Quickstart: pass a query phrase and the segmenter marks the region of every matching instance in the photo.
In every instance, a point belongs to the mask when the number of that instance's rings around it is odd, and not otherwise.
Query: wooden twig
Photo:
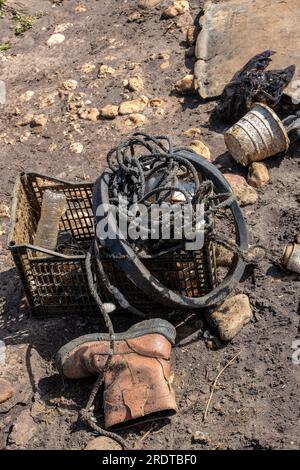
[[[151,433],[155,428],[155,423],[152,423],[149,430],[142,435],[138,440],[139,441],[136,441],[134,448],[136,449],[138,445],[138,443],[140,443],[144,441]]]
[[[232,364],[239,355],[241,353],[241,349],[237,354],[235,354],[219,372],[216,377],[211,388],[211,392],[205,409],[203,417],[203,421],[205,421],[207,417],[210,405],[213,395],[215,389],[217,385],[217,383],[219,379],[222,374],[226,369],[228,367]]]

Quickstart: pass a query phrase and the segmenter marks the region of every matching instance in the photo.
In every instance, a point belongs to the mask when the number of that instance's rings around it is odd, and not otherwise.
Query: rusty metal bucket
[[[288,149],[290,142],[286,129],[280,119],[272,109],[263,104],[257,103],[249,112],[226,132],[224,138],[228,150],[236,161],[245,167],[253,162],[260,161],[284,151]]]

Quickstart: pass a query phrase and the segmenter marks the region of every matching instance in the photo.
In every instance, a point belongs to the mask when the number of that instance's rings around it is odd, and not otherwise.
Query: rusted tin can
[[[282,260],[283,265],[289,270],[299,273],[300,273],[300,244],[294,243],[295,244],[290,244],[285,247],[283,255]]]
[[[246,167],[253,162],[260,161],[284,151],[288,149],[290,142],[287,132],[281,120],[271,108],[263,104],[257,103],[249,112],[226,132],[224,138],[228,150],[236,161]]]

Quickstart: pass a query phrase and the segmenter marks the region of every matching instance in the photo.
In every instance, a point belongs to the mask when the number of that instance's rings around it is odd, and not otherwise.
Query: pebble
[[[188,29],[192,26],[194,22],[193,18],[189,12],[185,12],[185,13],[179,16],[178,17],[176,20],[176,25],[180,30],[186,36]]]
[[[189,46],[193,46],[196,42],[198,32],[196,27],[194,26],[189,26],[186,33],[186,41]]]
[[[34,116],[31,122],[32,125],[35,126],[39,127],[43,127],[47,124],[48,120],[47,116],[44,114],[39,114],[41,115]]]
[[[141,12],[137,11],[134,12],[128,15],[127,21],[130,22],[134,22],[139,20],[143,18],[143,14]]]
[[[52,143],[52,144],[49,145],[48,150],[48,151],[52,153],[53,152],[57,149],[57,144]]]
[[[57,96],[58,96],[58,91],[54,91],[44,96],[40,96],[38,102],[38,108],[42,109],[46,107],[48,107],[54,104]]]
[[[249,168],[247,180],[249,185],[256,188],[260,188],[268,184],[270,180],[268,169],[264,163],[257,162],[253,162],[250,166]]]
[[[245,178],[239,175],[234,174],[224,173],[224,176],[227,180],[231,186],[233,191],[235,194],[240,205],[243,206],[256,203],[258,199],[258,195],[255,189],[248,184]]]
[[[129,78],[129,79],[124,82],[124,86],[130,90],[131,91],[136,91],[134,92],[142,91],[144,88],[144,83],[142,77],[138,75],[136,75]]]
[[[97,108],[89,108],[91,109],[84,110],[79,112],[79,116],[83,119],[88,120],[93,122],[97,122],[99,114],[100,114]]]
[[[100,115],[105,118],[109,119],[113,119],[116,118],[119,112],[119,106],[108,104],[110,105],[107,105],[100,110]]]
[[[175,84],[175,88],[178,93],[183,94],[194,92],[194,75],[190,74],[189,74],[184,77],[178,80]]]
[[[83,73],[88,74],[92,72],[96,67],[95,65],[90,63],[87,63],[82,65],[81,70]]]
[[[216,402],[213,406],[213,409],[216,411],[221,411],[222,407],[221,403],[220,402]]]
[[[145,124],[146,120],[146,118],[144,115],[137,113],[136,114],[132,114],[126,119],[125,124],[129,127],[141,127]]]
[[[75,90],[77,88],[78,84],[79,83],[75,80],[73,79],[69,79],[63,82],[63,88],[64,88],[68,91]]]
[[[168,7],[163,11],[162,16],[165,18],[173,18],[179,15],[181,15],[189,11],[189,2],[186,0],[175,0],[172,4],[172,5]]]
[[[228,299],[216,310],[207,314],[206,316],[207,320],[212,326],[216,328],[222,341],[227,342],[231,340],[239,333],[243,326],[247,324],[252,318],[253,316],[248,296],[244,294],[239,294]]]
[[[46,411],[46,406],[44,403],[37,401],[35,401],[32,405],[30,410],[30,414],[32,418],[34,418],[38,416]]]
[[[82,13],[86,12],[86,6],[82,4],[78,4],[80,5],[76,5],[74,11],[77,13]]]
[[[34,91],[30,90],[26,91],[25,93],[21,94],[20,99],[21,102],[27,102],[31,100],[35,93]]]
[[[63,34],[59,33],[54,33],[54,34],[50,36],[50,37],[47,41],[47,45],[50,47],[61,44],[62,43],[65,41],[65,37]]]
[[[0,236],[8,234],[7,233],[7,229],[4,225],[0,225]]]
[[[62,23],[64,24],[57,25],[54,30],[54,33],[61,33],[65,31],[71,27],[73,27],[73,23]]]
[[[184,136],[194,138],[201,135],[202,133],[200,129],[198,128],[191,128],[183,132]]]
[[[211,159],[211,154],[209,149],[202,141],[198,140],[193,140],[190,144],[190,148],[195,152],[206,159],[210,161]]]
[[[150,106],[155,108],[159,108],[166,102],[163,99],[159,98],[154,98],[149,100],[151,101],[149,102]]]
[[[164,60],[160,65],[160,69],[163,71],[169,68],[170,67],[170,63],[168,59]]]
[[[5,204],[0,204],[0,217],[6,218],[10,218],[10,207]],[[4,350],[5,352],[5,345],[4,341],[0,340],[0,364],[1,362],[1,354],[3,351]]]
[[[234,256],[234,253],[223,246],[219,244],[217,244],[216,249],[216,262],[217,266],[226,267],[230,267],[232,264]]]
[[[0,403],[3,403],[9,400],[14,394],[14,390],[10,382],[6,379],[0,378]],[[0,360],[0,364],[4,364],[1,362]],[[5,360],[5,355],[4,357],[4,362]],[[0,359],[1,361],[1,357],[0,355]]]
[[[296,243],[300,244],[300,232],[296,237],[295,242],[296,240]]]
[[[130,114],[138,113],[144,110],[148,104],[149,102],[148,98],[144,96],[134,100],[126,101],[120,104],[119,109],[119,114],[123,115]]]
[[[163,1],[161,0],[139,0],[138,5],[140,7],[145,9],[149,9],[154,7]]]
[[[98,78],[100,78],[104,77],[108,75],[114,75],[116,72],[116,70],[112,67],[105,64],[101,64],[103,65],[100,65],[98,73]]]
[[[209,444],[210,443],[210,439],[209,438],[204,432],[200,431],[196,431],[193,435],[192,437],[192,441],[195,443],[205,444]]]
[[[24,126],[29,124],[31,123],[33,118],[33,114],[25,114],[24,116],[20,118],[16,121],[16,125],[20,126]]]
[[[71,144],[69,148],[70,148],[70,149],[73,153],[80,154],[83,150],[83,145],[79,142],[75,142]]]
[[[95,438],[88,442],[84,450],[101,450],[105,451],[112,450],[122,450],[122,445],[117,442],[111,438],[103,436],[102,436]]]

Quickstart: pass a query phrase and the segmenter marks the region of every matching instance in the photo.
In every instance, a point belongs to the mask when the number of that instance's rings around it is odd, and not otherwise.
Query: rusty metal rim
[[[112,254],[126,257],[126,259],[117,259],[116,261],[126,274],[131,281],[141,290],[151,298],[155,298],[160,303],[174,308],[189,309],[196,309],[210,307],[219,303],[226,298],[240,280],[245,270],[245,262],[239,257],[236,258],[226,278],[214,289],[209,293],[201,297],[197,297],[193,298],[180,295],[166,287],[156,279],[135,254],[133,250],[117,235],[114,239],[101,240],[101,242]],[[192,151],[184,149],[177,148],[176,151],[189,160],[195,166],[196,170],[212,181],[219,192],[232,192],[230,185],[219,170],[211,163]],[[248,250],[248,238],[246,224],[241,210],[236,200],[233,200],[230,206],[234,219],[238,245],[243,250]],[[111,170],[106,169],[95,182],[93,193],[93,202],[94,212],[96,215],[96,208],[101,204],[108,204],[109,179],[111,174]],[[110,224],[110,219],[105,212],[102,216],[96,216],[96,224],[101,220],[106,219]],[[110,226],[111,231],[114,228]]]

